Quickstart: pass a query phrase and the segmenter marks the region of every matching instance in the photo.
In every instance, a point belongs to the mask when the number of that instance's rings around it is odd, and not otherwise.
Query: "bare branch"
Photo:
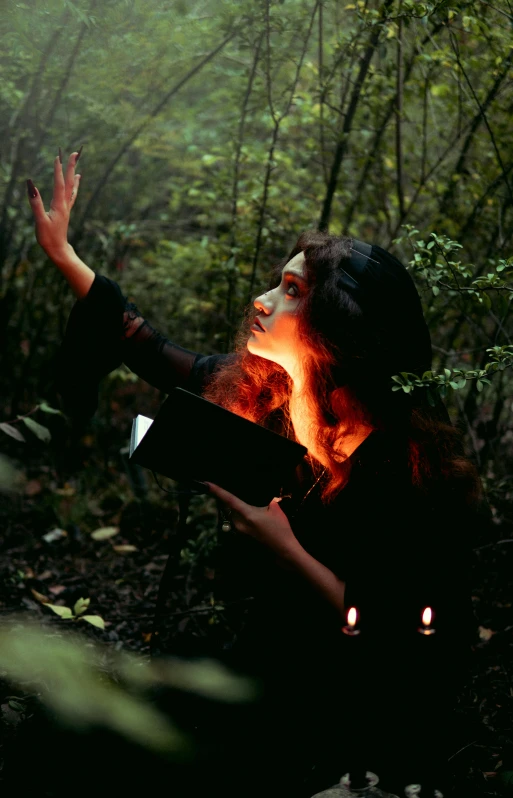
[[[320,105],[319,122],[320,153],[321,157],[322,170],[325,182],[327,185],[328,177],[325,148],[324,125],[324,97],[325,93],[322,85],[323,79],[324,62],[323,43],[323,0],[321,0],[319,6],[318,29],[318,63],[320,96],[319,101]]]
[[[274,123],[274,127],[267,159],[262,199],[258,221],[254,254],[246,304],[250,303],[254,287],[261,248],[264,223],[266,217],[268,196],[275,149],[277,144],[281,122],[288,114],[292,105],[297,84],[313,27],[320,0],[316,0],[310,19],[310,22],[297,66],[293,84],[290,91],[290,95],[285,109],[279,117],[275,112],[274,108],[270,109]],[[268,24],[270,19],[267,14],[266,21],[268,56],[266,63],[267,69],[268,99],[272,105],[269,48],[270,37]],[[267,12],[269,7],[267,2]]]
[[[349,136],[361,93],[362,88],[366,78],[371,61],[377,46],[386,14],[392,3],[392,0],[385,0],[382,7],[380,19],[373,27],[369,43],[361,63],[358,77],[351,98],[339,141],[337,145],[331,169],[329,182],[318,227],[321,231],[328,228],[331,215],[333,201],[337,186],[341,165],[347,149]]]
[[[258,39],[252,63],[249,74],[248,82],[243,101],[237,139],[232,188],[232,206],[231,245],[232,255],[236,245],[237,217],[238,188],[240,169],[240,163],[245,124],[249,101],[252,91],[260,54],[264,34],[263,30]],[[226,310],[227,321],[229,329],[231,329],[232,301],[235,284],[235,275],[229,275]]]
[[[396,155],[397,177],[397,192],[400,218],[404,215],[403,163],[402,138],[403,91],[403,68],[404,70],[402,44],[403,21],[401,16],[398,23],[397,50],[397,72],[396,113]],[[399,9],[401,12],[402,4],[402,0],[400,0]]]
[[[513,196],[505,171],[501,156],[498,150],[493,133],[490,128],[486,114],[487,110],[495,98],[503,81],[507,75],[513,59],[513,50],[510,51],[504,63],[504,67],[492,85],[483,104],[480,103],[460,59],[459,52],[451,31],[450,38],[459,68],[466,82],[479,109],[479,113],[473,119],[453,174],[460,175],[464,169],[469,148],[480,123],[484,122],[487,128],[495,150],[500,167],[510,195]],[[454,194],[456,184],[454,180],[449,182],[447,189],[440,205],[440,213],[444,214]]]
[[[118,163],[141,132],[158,114],[174,95],[208,63],[234,38],[238,31],[237,27],[218,45],[211,51],[194,67],[182,78],[178,81],[148,115],[145,119],[129,137],[107,166],[88,202],[77,225],[77,231],[72,241],[73,246],[77,246],[83,234],[85,220],[88,216],[92,207],[96,204],[99,196],[107,183],[110,176]]]

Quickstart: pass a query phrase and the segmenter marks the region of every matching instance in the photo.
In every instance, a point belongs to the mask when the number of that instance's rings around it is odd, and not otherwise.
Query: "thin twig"
[[[83,234],[85,221],[91,210],[96,204],[99,196],[106,185],[111,174],[119,162],[142,131],[160,112],[170,99],[208,63],[238,34],[239,27],[229,33],[220,44],[212,50],[169,90],[148,115],[144,121],[137,127],[124,143],[116,154],[107,165],[104,172],[90,198],[77,224],[77,231],[71,242],[75,248]]]
[[[402,43],[403,25],[402,16],[398,22],[397,49],[397,73],[396,114],[396,178],[399,214],[402,219],[404,213],[403,163],[402,136],[403,93],[404,68]],[[399,9],[401,12],[402,4],[402,0],[400,0]]]

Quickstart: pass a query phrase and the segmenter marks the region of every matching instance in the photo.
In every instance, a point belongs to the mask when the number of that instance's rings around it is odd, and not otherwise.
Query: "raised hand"
[[[95,272],[80,259],[67,240],[69,218],[71,210],[76,200],[81,176],[75,173],[76,165],[83,147],[70,155],[64,173],[60,151],[54,162],[54,187],[50,210],[46,212],[41,196],[31,180],[26,180],[30,204],[34,215],[36,238],[42,248],[63,274],[78,299],[84,298],[88,293],[95,279]]]
[[[53,195],[48,213],[45,209],[41,195],[31,180],[27,180],[27,186],[30,204],[34,215],[36,238],[39,244],[50,258],[60,257],[68,245],[67,236],[70,212],[77,198],[81,175],[74,173],[82,148],[77,152],[72,153],[69,158],[64,172],[60,157],[56,157],[54,164],[54,180]]]

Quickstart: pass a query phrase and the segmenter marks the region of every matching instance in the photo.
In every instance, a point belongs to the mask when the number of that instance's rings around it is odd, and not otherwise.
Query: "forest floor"
[[[99,542],[81,528],[80,519],[64,509],[74,507],[81,492],[81,478],[58,487],[52,467],[39,464],[29,473],[24,495],[13,502],[4,498],[0,507],[0,524],[5,533],[0,543],[0,618],[21,617],[52,629],[79,628],[82,636],[117,649],[148,655],[157,592],[176,525],[177,506],[173,496],[163,498],[161,494],[142,503],[134,497],[128,477],[115,472],[108,460],[102,465],[86,459],[85,481],[95,482],[91,472],[96,469],[97,488],[89,490],[87,505],[89,531],[95,520],[98,528],[116,528],[116,535]],[[454,752],[451,764],[462,786],[461,797],[513,794],[513,630],[511,606],[513,574],[513,545],[511,531],[496,526],[497,542],[487,542],[475,551],[472,576],[476,637],[472,652],[472,671],[465,689],[459,697],[457,710],[468,724],[469,740],[461,750]],[[222,625],[222,613],[217,615],[209,598],[209,569],[195,570],[195,581],[191,581],[191,568],[179,563],[180,546],[175,546],[176,568],[167,611],[174,619],[174,628],[179,633],[202,617],[202,627],[214,636]],[[26,705],[10,698],[13,688],[5,681],[0,683],[0,696],[2,728],[1,741],[11,750],[12,739],[20,736],[20,728],[31,721]],[[105,630],[61,619],[44,604],[49,603],[72,607],[79,598],[91,598],[89,613],[101,615],[105,622]],[[195,538],[214,518],[213,507],[198,497],[191,507],[189,518],[190,537]],[[64,535],[47,536],[49,531],[59,527],[55,517],[68,519]]]

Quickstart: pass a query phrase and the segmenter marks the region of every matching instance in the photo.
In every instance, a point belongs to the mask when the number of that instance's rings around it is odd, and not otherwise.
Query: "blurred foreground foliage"
[[[258,696],[258,687],[250,679],[231,673],[220,663],[213,660],[199,660],[190,662],[176,658],[163,658],[150,661],[145,657],[94,644],[76,634],[68,633],[64,636],[56,631],[46,631],[20,617],[4,618],[0,634],[0,678],[11,683],[13,687],[36,694],[44,706],[52,710],[58,720],[75,730],[105,728],[159,754],[188,760],[194,756],[194,742],[156,707],[148,694],[153,688],[164,687],[187,692],[218,702],[241,703],[254,701]]]

